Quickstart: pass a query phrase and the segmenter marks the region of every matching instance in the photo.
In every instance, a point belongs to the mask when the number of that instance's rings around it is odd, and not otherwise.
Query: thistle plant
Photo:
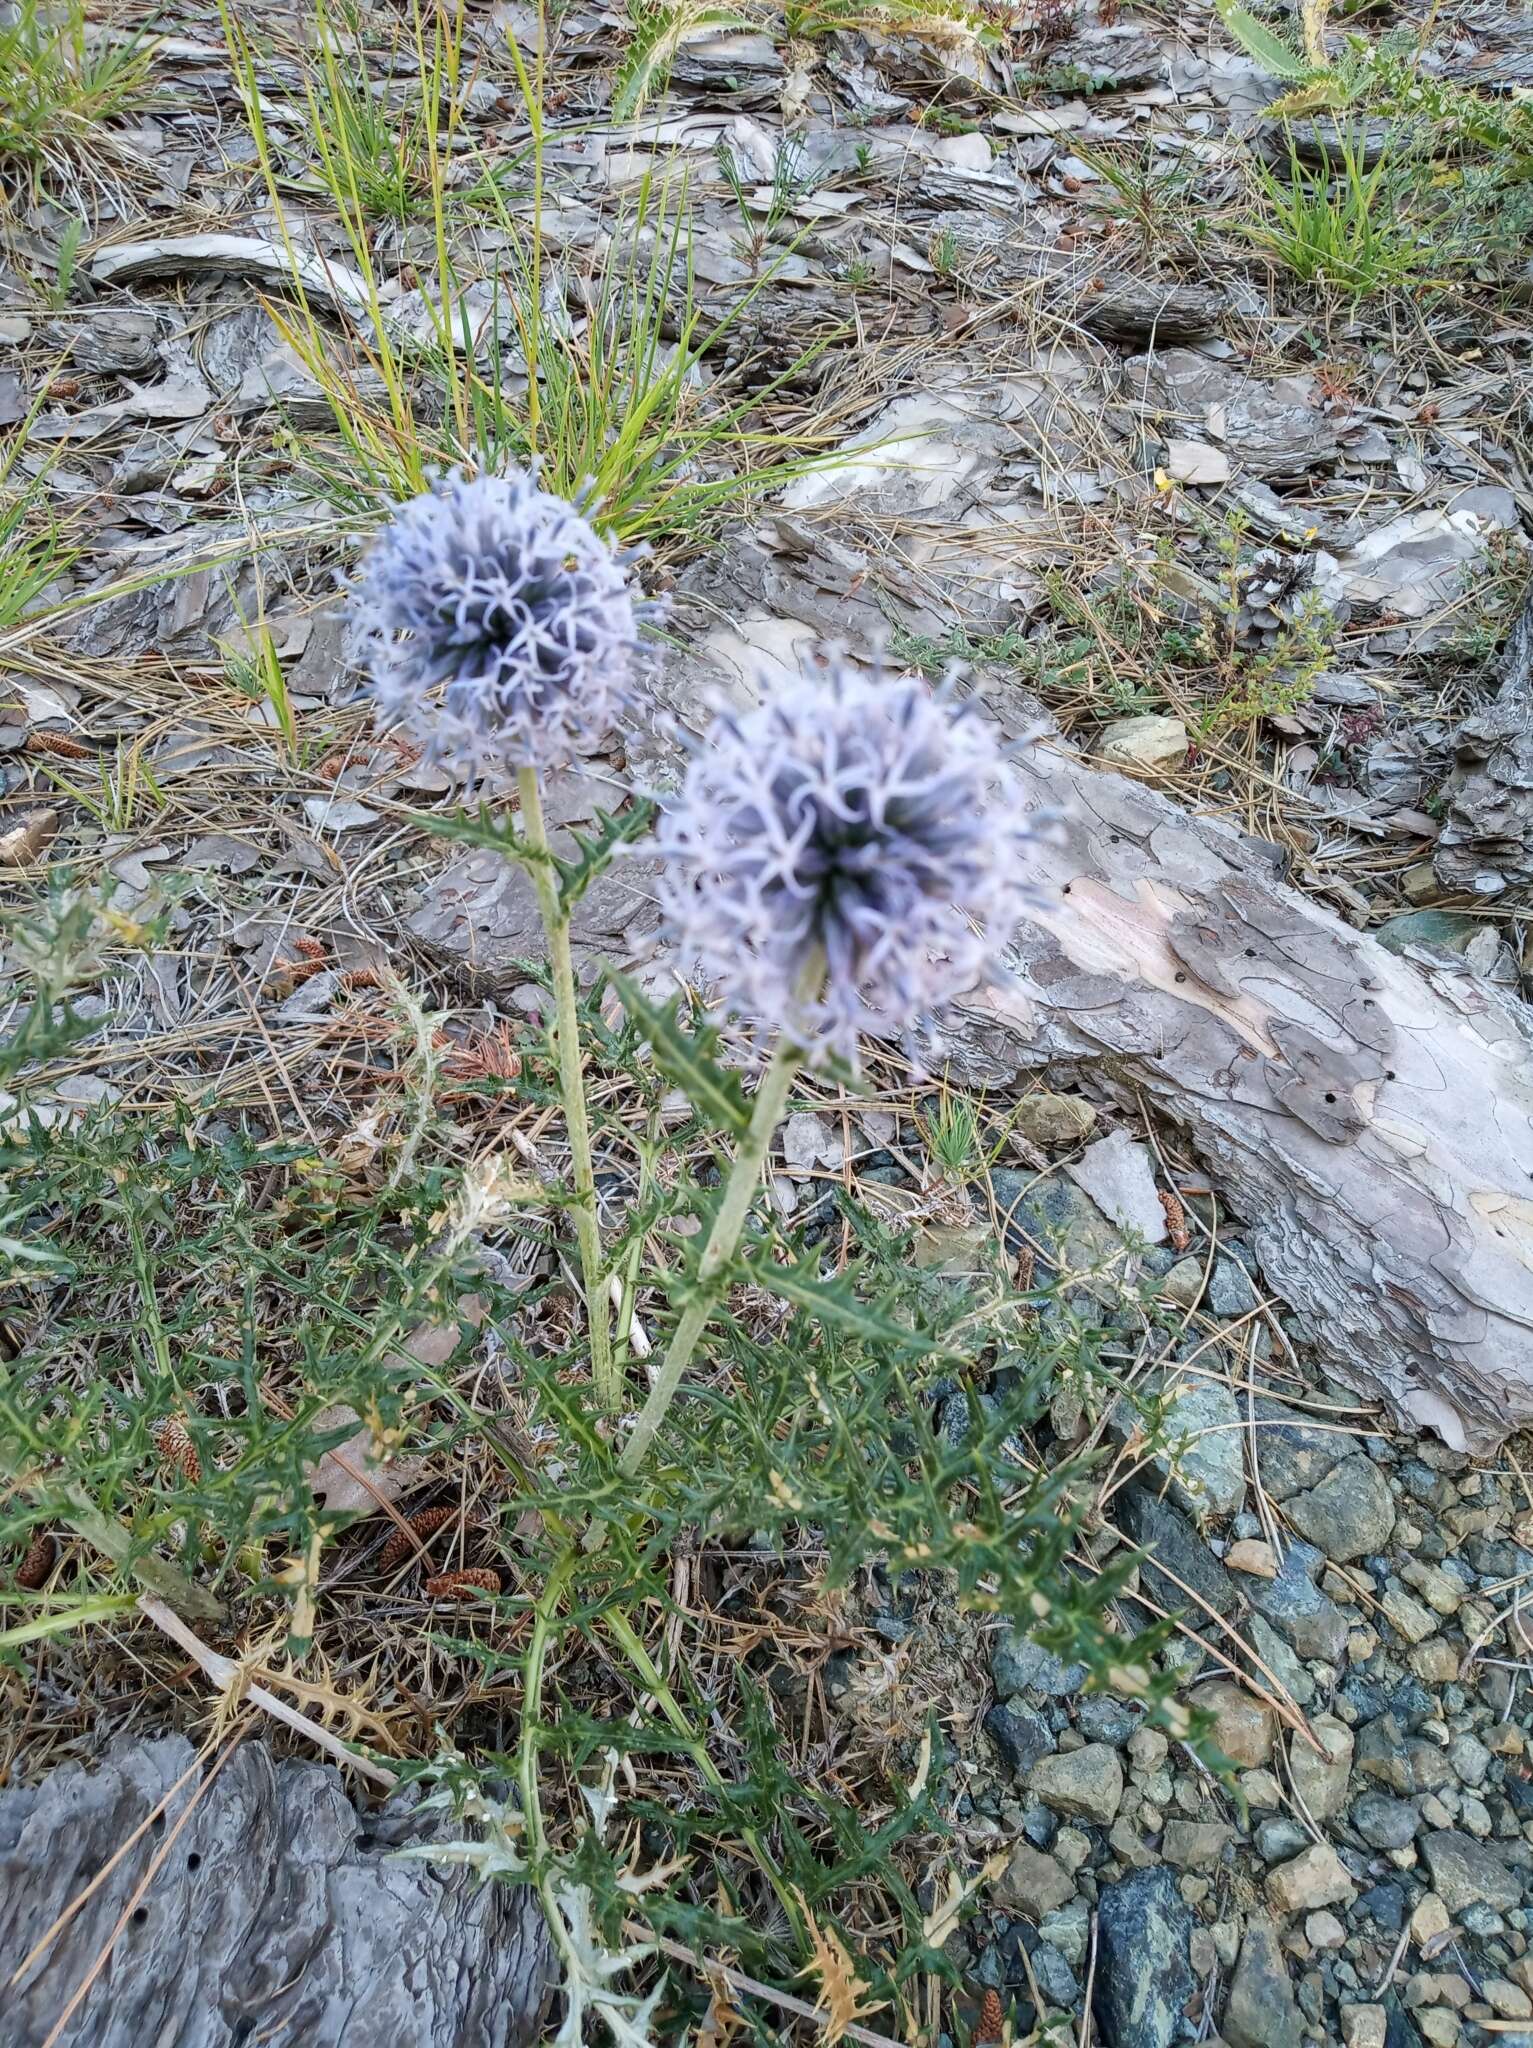
[[[542,910],[587,1326],[538,1312],[563,1286],[542,1264],[544,1189],[491,1152],[462,1167],[464,1134],[435,1091],[431,1019],[407,1009],[418,1058],[391,1074],[411,1112],[391,1172],[361,1181],[305,1134],[116,1115],[0,1129],[0,1235],[36,1273],[47,1310],[13,1365],[0,1360],[0,1554],[58,1524],[191,1618],[214,1618],[220,1595],[289,1605],[293,1656],[316,1647],[368,1546],[316,1492],[316,1461],[346,1453],[358,1416],[376,1439],[460,1472],[470,1456],[489,1466],[479,1540],[493,1557],[515,1510],[516,1590],[481,1568],[482,1603],[434,1644],[485,1698],[516,1700],[513,1753],[491,1758],[456,1714],[467,1755],[389,1765],[433,1784],[477,1837],[420,1851],[538,1891],[562,1971],[564,2048],[601,2033],[637,2048],[692,2036],[714,1986],[662,1971],[662,1956],[731,1955],[752,2001],[817,1972],[824,2013],[901,2009],[955,1969],[946,1936],[988,1872],[970,1873],[939,1914],[919,1887],[950,1802],[933,1730],[879,1764],[879,1823],[785,1754],[755,1654],[713,1659],[702,1687],[680,1644],[710,1624],[675,1599],[676,1556],[710,1542],[812,1555],[821,1593],[882,1581],[896,1602],[939,1580],[965,1609],[1002,1617],[1184,1737],[1198,1734],[1156,1658],[1165,1630],[1126,1640],[1102,1624],[1135,1559],[1075,1556],[1083,1458],[1035,1459],[1030,1445],[1057,1388],[1107,1373],[1104,1331],[1049,1282],[1020,1295],[1003,1245],[987,1242],[960,1281],[913,1258],[910,1234],[852,1186],[825,1191],[845,1227],[834,1239],[758,1200],[765,1160],[796,1085],[856,1073],[871,1040],[900,1041],[921,1060],[958,999],[992,972],[1025,912],[1035,833],[1006,747],[976,710],[914,678],[862,672],[839,657],[711,723],[658,816],[652,849],[678,995],[662,1005],[615,971],[593,992],[576,991],[568,925],[581,891],[658,813],[641,800],[567,854],[548,845],[541,779],[597,740],[633,699],[643,607],[627,564],[582,510],[520,476],[449,481],[398,509],[361,564],[349,594],[353,643],[384,713],[479,791],[478,805],[430,827],[523,864]],[[45,937],[0,1079],[28,1087],[96,1024],[59,1016],[91,919],[83,912]],[[31,1605],[0,1649],[132,1610],[133,1592],[8,1593]],[[598,1234],[588,1088],[639,1159],[630,1201]],[[538,1431],[524,1443],[477,1394],[490,1341]],[[983,1173],[984,1106],[925,1136],[927,1153]],[[622,1421],[640,1298],[660,1358],[631,1428]],[[419,1738],[359,1709],[353,1735],[397,1752]],[[535,1058],[513,1070],[517,1091],[543,1107],[544,1069]],[[451,1359],[408,1338],[453,1326]],[[1148,1283],[1129,1314],[1157,1315]],[[877,1932],[859,1902],[878,1886]],[[166,1458],[172,1427],[193,1456]]]
[[[351,645],[385,717],[423,745],[426,755],[471,782],[498,772],[515,774],[521,831],[503,842],[529,868],[546,934],[555,1001],[557,1057],[572,1160],[576,1223],[596,1395],[603,1408],[617,1407],[620,1391],[611,1351],[607,1283],[601,1250],[567,905],[548,843],[539,776],[597,744],[630,697],[640,618],[625,564],[578,507],[541,489],[529,473],[452,479],[399,508],[373,544],[350,593]]]
[[[854,1069],[864,1036],[913,1040],[936,1027],[958,999],[990,975],[1030,901],[1027,850],[1037,835],[996,734],[972,709],[914,679],[868,674],[831,655],[822,675],[779,686],[744,716],[722,711],[689,765],[678,800],[665,808],[657,838],[662,860],[661,902],[683,967],[696,967],[754,1039],[776,1038],[686,1309],[622,1461],[635,1471],[664,1417],[716,1300],[718,1284],[740,1238],[772,1136],[798,1069],[838,1059]]]

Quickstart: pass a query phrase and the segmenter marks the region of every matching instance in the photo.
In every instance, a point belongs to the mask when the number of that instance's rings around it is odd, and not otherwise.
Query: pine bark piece
[[[1498,666],[1498,693],[1494,701],[1463,720],[1454,737],[1455,766],[1445,787],[1446,812],[1432,862],[1438,879],[1447,887],[1487,900],[1515,892],[1519,900],[1533,900],[1533,588],[1531,584],[1511,629]]]
[[[333,1767],[275,1758],[262,1742],[247,1739],[203,1791],[105,1966],[59,2038],[64,2048],[223,2048],[265,2040],[300,2041],[315,2048],[524,2048],[538,2037],[549,1988],[549,1943],[533,1892],[478,1883],[471,1873],[394,1857],[395,1848],[461,1833],[443,1814],[419,1815],[405,1794],[359,1814]],[[147,1742],[119,1739],[96,1768],[62,1766],[37,1787],[0,1791],[0,1965],[6,1978],[193,1762],[192,1746],[175,1737]],[[195,1777],[171,1799],[162,1824],[151,1826],[3,2003],[5,2048],[40,2048],[198,1787]]]
[[[1060,892],[1015,948],[1013,978],[982,996],[949,1047],[953,1062],[996,1080],[1051,1063],[1074,1062],[1089,1087],[1134,1111],[1141,1102],[1182,1132],[1252,1239],[1268,1283],[1337,1377],[1457,1444],[1486,1452],[1533,1417],[1533,1052],[1515,1008],[1484,981],[1399,959],[1280,881],[1274,851],[1215,820],[1187,816],[1164,796],[1056,751],[1037,749],[1020,766],[1030,805],[1069,810],[1059,842],[1037,854],[1044,892]]]

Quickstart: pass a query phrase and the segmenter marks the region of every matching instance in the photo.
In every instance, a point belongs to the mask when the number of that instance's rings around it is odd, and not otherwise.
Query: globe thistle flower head
[[[630,696],[639,617],[622,557],[594,529],[580,508],[539,488],[533,475],[515,473],[466,479],[453,475],[399,508],[373,543],[348,594],[352,649],[385,717],[422,745],[428,757],[470,780],[495,770],[560,766],[598,742]]]
[[[720,714],[690,762],[683,785],[658,827],[662,905],[684,969],[696,967],[747,1025],[781,1030],[803,1047],[811,1063],[835,1055],[854,1063],[860,1035],[910,1039],[986,978],[1033,898],[1026,880],[1028,849],[1044,820],[1029,821],[1002,742],[975,713],[917,679],[860,673],[833,657],[825,674],[775,687],[754,710]]]

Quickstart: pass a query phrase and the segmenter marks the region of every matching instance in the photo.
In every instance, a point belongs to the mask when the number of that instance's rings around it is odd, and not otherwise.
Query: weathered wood
[[[185,1739],[116,1742],[95,1769],[64,1766],[38,1786],[0,1792],[0,2040],[6,2048],[40,2048],[126,1914],[126,1923],[103,1969],[58,2036],[59,2048],[216,2048],[267,2041],[331,2048],[517,2048],[537,2038],[547,1997],[548,1939],[535,1896],[390,1853],[409,1844],[458,1834],[444,1815],[417,1813],[406,1794],[365,1815],[352,1806],[337,1770],[274,1757],[260,1741],[245,1740],[211,1780],[194,1773],[13,1989],[8,1981],[39,1940],[145,1821],[194,1761]],[[191,1803],[192,1811],[136,1907],[132,1895]]]
[[[1484,1451],[1533,1417],[1533,1055],[1518,1008],[1486,983],[1423,957],[1395,957],[1280,881],[1270,850],[1216,821],[1189,817],[1164,796],[1055,750],[1038,750],[1022,767],[1032,805],[1065,804],[1071,814],[1057,844],[1040,854],[1044,883],[1064,892],[1016,947],[1014,977],[985,996],[951,1050],[997,1073],[1071,1061],[1090,1089],[1132,1108],[1141,1102],[1182,1132],[1252,1239],[1267,1278],[1335,1374],[1451,1440]]]

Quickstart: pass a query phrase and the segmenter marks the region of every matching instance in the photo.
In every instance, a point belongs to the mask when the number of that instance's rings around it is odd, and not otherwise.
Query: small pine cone
[[[985,1995],[972,2039],[976,2048],[980,2048],[980,2044],[998,2044],[1004,2039],[1004,2014],[1000,1993],[994,1989],[988,1989]]]
[[[378,1571],[386,1577],[417,1550],[418,1544],[423,1543],[454,1518],[456,1510],[446,1505],[421,1510],[407,1519],[407,1528],[394,1531],[378,1559]]]
[[[365,989],[377,989],[383,986],[382,976],[377,969],[368,965],[343,971],[337,978],[337,990],[348,992]]]
[[[1162,1190],[1159,1194],[1159,1199],[1165,1214],[1170,1241],[1173,1249],[1179,1254],[1186,1252],[1190,1244],[1190,1236],[1184,1206],[1175,1192]]]
[[[501,1589],[499,1573],[490,1568],[470,1568],[438,1575],[424,1580],[423,1591],[428,1598],[447,1600],[469,1600],[481,1594],[496,1595]]]
[[[37,1532],[32,1539],[16,1575],[18,1587],[31,1591],[39,1590],[45,1583],[53,1567],[56,1553],[55,1541],[51,1532],[45,1529]]]
[[[95,758],[95,749],[66,734],[37,728],[27,734],[24,744],[24,752],[43,754],[70,760],[90,760]]]
[[[183,1421],[177,1417],[172,1417],[157,1425],[151,1433],[163,1461],[179,1472],[187,1484],[195,1486],[201,1482],[202,1472],[199,1456]]]

